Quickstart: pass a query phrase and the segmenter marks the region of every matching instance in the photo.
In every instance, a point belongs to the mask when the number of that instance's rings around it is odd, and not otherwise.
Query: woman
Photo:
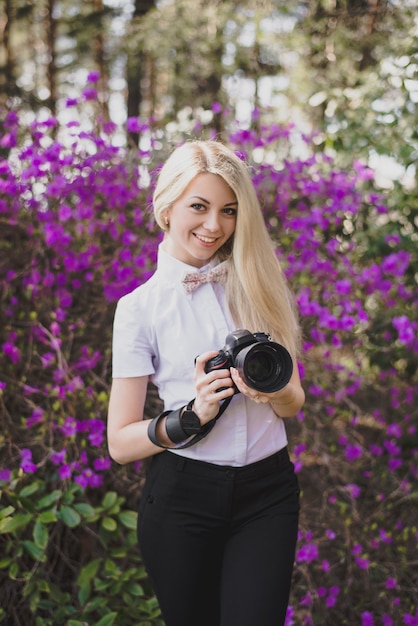
[[[285,280],[273,249],[246,165],[228,148],[219,142],[193,141],[175,149],[159,173],[153,201],[156,221],[166,234],[159,248],[157,270],[150,280],[120,300],[115,316],[113,347],[113,381],[109,407],[108,436],[110,455],[121,464],[153,456],[141,498],[138,522],[139,547],[167,626],[278,626],[285,622],[297,535],[299,492],[293,465],[289,459],[283,418],[294,416],[305,402],[296,361],[299,334],[297,321]],[[266,393],[250,386],[235,362],[211,368],[210,364],[224,346],[227,335],[237,329],[268,333],[273,341],[286,347],[294,361],[290,380],[283,388]],[[154,382],[164,403],[164,412],[151,420],[143,418],[148,381]]]

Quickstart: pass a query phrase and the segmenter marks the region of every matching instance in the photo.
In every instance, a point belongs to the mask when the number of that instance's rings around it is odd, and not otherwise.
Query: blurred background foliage
[[[100,71],[99,91],[103,117],[122,125],[130,116],[152,117],[160,127],[174,121],[187,129],[187,120],[214,115],[213,124],[222,135],[225,116],[211,110],[215,102],[231,110],[232,117],[250,125],[253,121],[252,111],[258,107],[263,109],[262,122],[295,123],[300,130],[316,133],[315,142],[319,149],[329,151],[341,166],[349,165],[354,157],[363,160],[375,169],[378,184],[389,190],[388,201],[393,211],[391,218],[401,221],[408,232],[417,228],[416,190],[418,143],[417,103],[418,99],[418,20],[415,0],[247,0],[243,1],[195,0],[70,0],[3,0],[0,9],[0,107],[17,106],[31,113],[47,110],[65,122],[65,100],[78,96],[90,71]],[[139,134],[133,131],[129,139],[138,142]]]
[[[417,582],[413,549],[416,545],[416,379],[416,283],[417,279],[418,21],[415,0],[304,0],[275,1],[151,0],[2,0],[0,7],[0,204],[0,276],[1,280],[0,471],[0,497],[0,620],[8,626],[162,625],[161,617],[135,547],[135,509],[143,473],[138,467],[116,468],[106,457],[104,433],[110,378],[110,347],[113,306],[117,297],[148,277],[153,268],[158,238],[148,215],[153,176],[174,143],[195,136],[220,136],[249,158],[272,237],[280,244],[286,270],[297,291],[306,341],[305,381],[308,399],[304,416],[287,424],[303,490],[303,512],[292,603],[287,625],[395,626],[416,623]],[[151,417],[159,409],[153,389],[146,410]]]

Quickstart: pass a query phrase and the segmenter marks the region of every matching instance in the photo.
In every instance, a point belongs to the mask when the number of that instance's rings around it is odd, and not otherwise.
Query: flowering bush
[[[149,210],[155,174],[173,142],[185,139],[180,131],[173,136],[142,120],[128,119],[128,131],[141,133],[140,147],[117,148],[115,125],[98,121],[93,131],[84,131],[75,118],[62,127],[55,118],[37,119],[27,126],[11,111],[2,118],[0,174],[1,274],[0,342],[3,351],[0,384],[0,622],[31,625],[106,626],[113,624],[163,624],[135,546],[136,507],[142,479],[140,464],[118,469],[109,459],[104,435],[110,380],[111,327],[116,300],[149,277],[154,269],[159,235]],[[287,421],[291,449],[302,488],[302,513],[293,589],[286,625],[337,624],[354,626],[416,624],[417,583],[413,571],[413,550],[416,544],[417,410],[416,357],[418,349],[413,235],[401,231],[373,186],[373,172],[356,161],[350,171],[335,171],[331,157],[315,153],[308,137],[303,139],[308,158],[292,156],[294,129],[271,126],[248,130],[231,123],[227,140],[250,164],[266,221],[298,303],[304,334],[301,370],[308,401],[295,420]],[[211,137],[211,128],[194,120],[191,133]],[[152,389],[146,411],[149,416],[156,414],[158,402]],[[82,97],[91,104],[96,96],[92,85]],[[68,101],[68,112],[83,105],[83,99]]]

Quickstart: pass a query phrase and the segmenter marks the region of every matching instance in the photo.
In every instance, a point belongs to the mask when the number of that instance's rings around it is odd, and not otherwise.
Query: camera
[[[290,355],[286,348],[271,340],[270,336],[262,332],[251,333],[244,329],[238,329],[227,335],[224,347],[219,351],[218,355],[208,360],[205,365],[205,372],[226,368],[235,367],[246,384],[259,392],[270,393],[280,390],[289,382],[293,371],[293,363]],[[235,393],[239,392],[235,386]],[[222,387],[218,391],[226,388]]]

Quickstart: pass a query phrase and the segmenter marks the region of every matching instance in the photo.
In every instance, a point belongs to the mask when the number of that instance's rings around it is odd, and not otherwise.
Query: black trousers
[[[284,624],[288,602],[298,529],[299,499],[298,482],[286,448],[271,457],[241,468],[225,467],[182,458],[170,452],[163,452],[153,458],[141,498],[138,522],[138,537],[142,558],[160,605],[167,626],[280,626]]]

